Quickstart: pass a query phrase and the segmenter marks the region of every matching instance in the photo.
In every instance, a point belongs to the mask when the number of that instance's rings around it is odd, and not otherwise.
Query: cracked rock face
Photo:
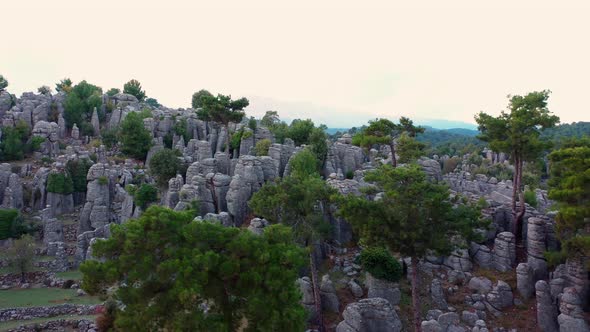
[[[546,235],[545,228],[546,222],[542,218],[530,217],[527,222],[527,260],[528,266],[532,269],[535,280],[545,279],[548,274],[546,261],[544,257],[544,253],[546,250]]]
[[[371,298],[367,299],[363,299],[357,302],[352,303],[347,306],[343,313],[344,320],[337,325],[336,332],[362,332],[383,331],[400,332],[402,329],[402,323],[392,306],[387,300],[380,298]]]
[[[503,232],[498,234],[496,238],[494,243],[493,256],[493,265],[495,269],[501,272],[505,272],[511,270],[512,266],[515,262],[516,258],[515,243],[515,239],[514,235],[510,232]]]

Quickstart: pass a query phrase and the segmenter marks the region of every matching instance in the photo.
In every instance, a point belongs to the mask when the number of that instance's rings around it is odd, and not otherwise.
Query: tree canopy
[[[466,239],[476,238],[476,229],[484,225],[480,220],[478,210],[470,206],[463,205],[453,206],[448,186],[427,181],[426,175],[418,165],[410,165],[394,168],[389,165],[384,165],[377,170],[367,174],[364,180],[374,183],[383,193],[381,199],[375,200],[349,195],[342,198],[339,203],[339,214],[351,224],[364,243],[387,248],[393,252],[398,252],[404,257],[411,257],[412,265],[412,292],[414,312],[414,321],[416,330],[420,329],[419,301],[417,291],[417,279],[416,274],[418,260],[431,252],[441,255],[449,254],[454,247],[460,245],[456,238],[458,235]]]
[[[166,186],[169,180],[177,175],[181,170],[182,165],[178,157],[183,157],[179,150],[166,149],[162,149],[154,154],[149,163],[150,172],[155,176],[158,185],[162,186]]]
[[[480,133],[478,138],[489,143],[490,148],[496,152],[504,152],[510,156],[515,167],[513,183],[512,212],[515,220],[513,233],[517,234],[520,230],[521,221],[526,211],[524,199],[521,187],[524,162],[534,161],[540,157],[541,153],[547,149],[551,143],[545,140],[540,139],[541,131],[554,126],[559,122],[559,118],[551,114],[547,107],[547,101],[549,97],[550,91],[545,91],[532,92],[524,96],[517,95],[509,97],[508,112],[503,111],[499,116],[495,117],[482,112],[475,116]],[[516,203],[517,197],[521,204],[518,213]]]
[[[551,164],[551,172],[549,197],[557,202],[558,212],[556,219],[556,232],[562,243],[562,251],[559,257],[583,257],[589,265],[587,267],[590,271],[590,235],[588,231],[590,223],[590,137],[572,140],[565,143],[561,149],[553,151],[549,156]]]
[[[81,81],[68,92],[64,104],[64,117],[67,127],[70,128],[76,123],[84,135],[93,135],[93,129],[89,122],[91,116],[94,109],[95,108],[99,109],[102,104],[102,89],[85,81]]]
[[[103,293],[110,285],[118,285],[114,297],[124,305],[125,309],[116,312],[115,327],[125,330],[182,330],[205,331],[235,331],[240,326],[246,331],[304,331],[305,311],[299,303],[301,295],[295,283],[299,268],[303,265],[304,251],[293,244],[292,236],[289,228],[279,225],[267,227],[262,235],[256,235],[245,229],[231,228],[208,222],[194,222],[191,212],[179,212],[155,206],[148,209],[140,218],[121,225],[113,225],[111,238],[94,244],[94,256],[105,261],[90,260],[82,264],[81,270],[84,274],[82,287],[91,294]]]
[[[0,91],[3,91],[8,85],[8,81],[3,77],[5,76],[0,75]]]
[[[140,101],[144,100],[146,96],[146,94],[144,90],[142,90],[141,84],[138,80],[133,79],[128,82],[124,84],[123,92],[134,96]]]
[[[208,98],[215,97],[209,91],[202,89],[193,94],[191,104],[194,109],[198,109],[203,107],[203,98]],[[208,117],[204,114],[202,115],[206,118]],[[206,119],[201,119],[204,120]]]
[[[121,123],[120,138],[122,152],[137,159],[144,160],[146,159],[147,153],[152,145],[152,134],[144,127],[143,120],[143,114],[136,112],[130,112]]]

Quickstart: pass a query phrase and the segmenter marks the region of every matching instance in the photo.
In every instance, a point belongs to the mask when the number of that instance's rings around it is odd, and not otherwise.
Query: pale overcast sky
[[[335,127],[359,125],[374,117],[396,118],[403,114],[417,119],[440,119],[471,122],[478,111],[497,113],[506,106],[508,94],[520,94],[535,90],[551,89],[550,109],[565,122],[590,121],[590,109],[585,103],[590,75],[590,1],[477,1],[331,1],[256,1],[180,1],[114,0],[92,1],[70,0],[3,0],[1,6],[0,71],[10,82],[9,91],[18,95],[55,82],[64,77],[77,81],[84,79],[105,89],[119,87],[132,78],[139,79],[149,96],[170,107],[189,107],[192,93],[203,88],[237,97],[246,96],[251,100],[249,114],[259,116],[269,109],[277,110],[283,118],[306,118]]]

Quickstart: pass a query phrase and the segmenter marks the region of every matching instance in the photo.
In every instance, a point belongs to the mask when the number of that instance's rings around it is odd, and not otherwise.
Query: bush
[[[461,159],[457,157],[453,157],[444,161],[443,164],[442,174],[447,174],[453,172],[459,163],[460,163]]]
[[[1,74],[0,76],[0,91],[2,91],[8,86],[8,82]]]
[[[72,179],[73,187],[73,192],[86,192],[87,188],[87,175],[88,171],[92,164],[92,162],[88,159],[79,159],[77,160],[72,160],[68,161],[66,165],[66,169]]]
[[[249,121],[248,122],[248,127],[253,131],[255,131],[257,128],[257,122],[255,118],[254,117],[250,117]]]
[[[107,185],[108,183],[108,178],[105,176],[100,176],[98,179],[98,183],[101,185]]]
[[[346,179],[353,179],[354,177],[354,171],[350,170],[346,172]]]
[[[364,269],[368,271],[373,276],[376,278],[395,282],[399,281],[402,275],[402,268],[399,262],[384,248],[367,248],[362,251],[360,257],[361,263]]]
[[[162,186],[166,186],[168,180],[176,176],[181,170],[182,166],[180,160],[177,158],[183,155],[177,150],[166,149],[162,149],[154,154],[149,163],[150,173],[152,173],[156,179],[158,185]]]
[[[48,192],[56,193],[61,194],[69,194],[73,192],[73,182],[71,178],[65,173],[50,173],[47,180],[47,184],[46,188]]]
[[[110,128],[112,129],[108,129],[101,132],[102,141],[105,146],[107,149],[111,149],[117,145],[118,143],[118,129],[116,128]]]
[[[89,131],[92,127],[89,122],[92,113],[95,108],[99,109],[102,104],[102,90],[100,87],[90,84],[85,81],[82,81],[71,89],[66,98],[64,104],[64,118],[68,128],[72,128],[73,124],[77,124],[80,130],[83,135],[92,135]]]
[[[256,143],[255,150],[256,155],[259,156],[268,156],[268,152],[271,145],[271,143],[270,139],[262,139]]]
[[[19,160],[23,159],[27,148],[25,143],[28,137],[30,131],[28,125],[22,120],[14,127],[6,127],[2,128],[2,139],[0,142],[0,160],[4,161]]]
[[[29,148],[31,151],[35,151],[39,150],[41,146],[46,140],[44,137],[35,136],[31,138],[31,140]]]
[[[536,208],[538,204],[535,191],[528,190],[524,192],[524,198],[525,202],[531,206]]]
[[[239,149],[244,131],[242,130],[240,130],[236,132],[231,136],[230,145],[231,149]]]
[[[134,196],[134,201],[136,205],[140,207],[144,210],[148,207],[149,204],[157,201],[158,197],[158,191],[156,187],[152,185],[148,184],[142,184],[140,188],[135,191]]]
[[[19,211],[15,209],[0,209],[0,241],[15,236],[14,231],[17,221],[19,217]]]
[[[110,89],[105,93],[110,97],[112,97],[119,93],[120,93],[120,89],[116,88],[112,88]]]
[[[144,160],[152,144],[152,134],[143,126],[143,116],[141,113],[131,112],[125,118],[121,125],[120,137],[121,145],[121,151],[125,154],[129,155],[137,159]]]

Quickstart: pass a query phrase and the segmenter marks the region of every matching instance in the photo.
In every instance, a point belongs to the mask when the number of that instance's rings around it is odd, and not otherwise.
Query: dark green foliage
[[[249,128],[254,132],[256,131],[257,127],[257,122],[255,118],[254,117],[250,117],[250,119],[248,121],[248,128]]]
[[[525,202],[531,206],[536,208],[538,204],[536,196],[536,193],[533,191],[528,190],[524,192],[524,196]]]
[[[34,136],[31,139],[30,143],[30,147],[29,145],[31,151],[35,151],[39,150],[41,146],[46,140],[44,137]]]
[[[460,205],[455,208],[449,198],[449,188],[445,185],[429,182],[420,167],[416,165],[394,168],[384,164],[380,169],[366,174],[365,181],[373,182],[384,191],[383,199],[376,201],[367,200],[361,197],[347,196],[341,200],[339,212],[367,242],[374,246],[381,245],[387,247],[392,251],[401,253],[405,257],[413,257],[422,258],[429,249],[442,255],[449,253],[455,245],[450,240],[453,235],[461,235],[468,239],[476,237],[475,230],[485,225],[479,218],[479,211],[475,207]]]
[[[248,99],[244,98],[233,100],[230,95],[226,95],[219,94],[215,97],[208,95],[204,95],[200,97],[199,101],[202,105],[202,109],[196,113],[201,119],[214,121],[220,123],[225,127],[227,132],[226,139],[226,153],[229,155],[231,136],[228,125],[231,122],[237,123],[242,121],[245,114],[243,109],[249,105]]]
[[[163,141],[164,147],[168,149],[172,149],[173,141],[173,134],[169,132],[165,136],[164,134]]]
[[[158,198],[158,189],[154,186],[150,184],[143,184],[134,192],[134,200],[135,204],[143,209],[146,209],[150,203],[156,202]]]
[[[152,145],[152,138],[151,134],[144,126],[142,113],[130,112],[123,121],[120,128],[120,135],[121,151],[125,154],[144,161],[148,152]]]
[[[184,138],[185,143],[189,141],[192,137],[192,133],[189,133],[188,128],[187,120],[185,118],[181,118],[181,119],[175,122],[173,126],[173,130],[176,135],[181,136]]]
[[[269,127],[269,129],[274,136],[277,143],[282,144],[284,144],[286,138],[288,138],[289,128],[289,126],[284,122],[279,122]]]
[[[98,183],[101,185],[107,185],[109,181],[108,178],[109,177],[104,176],[100,176],[98,179]]]
[[[19,211],[15,209],[0,209],[0,240],[2,240],[16,236],[14,230],[20,216]]]
[[[403,132],[397,140],[397,153],[399,156],[398,161],[401,163],[407,163],[414,162],[422,156],[424,155],[425,145],[409,135],[407,132]]]
[[[99,109],[102,104],[102,89],[85,81],[82,81],[72,88],[68,93],[64,103],[64,117],[67,127],[70,128],[76,123],[80,129],[84,134],[88,134],[87,126],[93,127],[89,123],[90,118],[94,109],[95,108]]]
[[[346,175],[346,179],[353,179],[354,177],[354,171],[350,170],[348,172],[347,170],[345,177]]]
[[[66,169],[71,179],[73,187],[73,192],[86,192],[87,186],[87,174],[89,169],[92,165],[92,162],[88,159],[69,160],[66,165]]]
[[[66,93],[71,91],[73,82],[69,78],[65,78],[60,81],[61,82],[56,83],[56,91],[59,92],[66,92]]]
[[[204,107],[203,106],[203,100],[202,102],[203,97],[207,98],[210,97],[214,97],[209,91],[202,89],[192,95],[192,103],[191,101],[192,108],[196,109]],[[209,120],[207,116],[204,113],[204,118],[201,118],[202,120],[207,121]]]
[[[305,120],[296,119],[292,121],[292,122],[288,130],[287,136],[293,140],[296,145],[309,144],[310,136],[315,127],[313,121],[309,119]]]
[[[396,282],[400,280],[402,275],[402,269],[401,264],[384,248],[376,247],[374,248],[369,248],[363,249],[360,256],[360,260],[363,268],[376,278]]]
[[[576,258],[581,258],[586,260],[588,270],[590,270],[590,235],[589,231],[590,217],[590,138],[586,137],[582,139],[565,141],[562,148],[551,153],[549,157],[551,164],[551,172],[549,197],[557,202],[558,212],[556,219],[556,233],[562,244],[561,257]]]
[[[282,223],[292,227],[299,241],[308,246],[314,238],[328,238],[331,230],[330,226],[324,217],[321,207],[327,208],[331,200],[331,196],[335,194],[335,190],[327,185],[319,176],[314,154],[307,150],[303,150],[293,157],[291,161],[291,175],[278,180],[276,183],[267,183],[257,192],[253,196],[248,204],[256,215],[263,217],[272,223]]]
[[[134,96],[140,101],[142,101],[145,99],[146,95],[144,90],[142,90],[141,84],[138,80],[133,79],[128,82],[124,84],[123,92]]]
[[[0,75],[0,91],[1,91],[5,90],[8,85],[8,81],[3,77],[5,76]]]
[[[461,156],[467,153],[475,152],[479,153],[485,146],[485,142],[480,140],[475,136],[479,133],[476,131],[466,130],[462,131],[449,129],[450,130],[440,130],[428,127],[427,127],[423,133],[417,134],[416,139],[420,142],[425,143],[427,147],[426,149],[428,154],[441,156],[445,155],[452,156]]]
[[[581,138],[585,136],[590,136],[590,122],[574,122],[570,124],[561,124],[554,127],[543,130],[541,134],[541,138],[553,141],[556,146],[560,147],[563,143],[567,143],[568,140],[574,138]]]
[[[74,191],[74,187],[72,179],[67,173],[51,173],[48,175],[46,189],[49,192],[61,194],[70,194]]]
[[[244,318],[248,324],[244,331],[304,331],[305,311],[299,303],[301,295],[295,283],[304,260],[304,251],[293,244],[292,235],[288,227],[280,226],[269,226],[260,237],[244,229],[230,228],[207,222],[194,222],[191,211],[176,212],[169,209],[154,206],[148,209],[140,218],[121,225],[114,225],[111,230],[112,234],[108,240],[96,242],[92,253],[105,261],[87,260],[80,268],[84,275],[82,287],[91,294],[103,293],[110,285],[116,285],[114,299],[124,304],[126,309],[115,313],[115,329],[129,331],[237,331]]]
[[[244,131],[243,130],[239,130],[233,134],[231,139],[230,142],[230,148],[236,150],[234,149],[239,149],[239,148],[241,144],[242,136],[244,135]]]
[[[0,161],[20,160],[24,158],[25,152],[27,152],[26,142],[30,132],[28,125],[22,120],[14,127],[2,127],[2,139],[0,142]]]
[[[154,175],[158,184],[163,187],[167,185],[168,180],[176,176],[181,170],[182,166],[181,162],[178,157],[183,157],[179,150],[163,149],[154,154],[150,160],[149,165],[150,173]]]
[[[48,95],[51,93],[51,88],[47,86],[43,86],[39,87],[38,90],[37,90],[39,94]]]
[[[482,112],[475,116],[480,132],[479,139],[489,143],[490,148],[496,152],[503,152],[510,156],[515,169],[513,183],[512,213],[515,219],[513,233],[519,235],[523,217],[526,212],[526,208],[522,192],[523,182],[523,166],[525,162],[534,162],[551,146],[551,142],[540,139],[541,131],[555,126],[560,120],[548,110],[547,103],[550,91],[541,91],[539,92],[532,92],[524,96],[509,96],[510,101],[508,106],[509,114],[503,111],[497,118]],[[517,212],[517,197],[520,202],[520,210]]]
[[[120,89],[116,88],[112,88],[110,89],[105,93],[109,96],[112,97],[120,93],[121,91]]]
[[[111,149],[117,145],[119,140],[118,136],[119,134],[118,128],[109,128],[111,129],[102,130],[101,133],[102,141],[105,146],[107,149]]]
[[[26,234],[26,235],[21,236],[21,238],[14,241],[13,246],[6,251],[7,256],[9,265],[19,273],[21,274],[21,282],[25,282],[25,274],[31,270],[33,266],[33,261],[35,254],[35,245],[34,238],[30,235]]]
[[[147,98],[144,102],[154,108],[157,108],[161,106],[157,99],[153,98]]]
[[[327,135],[325,132],[325,126],[319,126],[321,127],[314,128],[311,133],[309,137],[310,151],[315,155],[317,162],[318,170],[321,170],[324,165],[327,156],[328,150]]]

